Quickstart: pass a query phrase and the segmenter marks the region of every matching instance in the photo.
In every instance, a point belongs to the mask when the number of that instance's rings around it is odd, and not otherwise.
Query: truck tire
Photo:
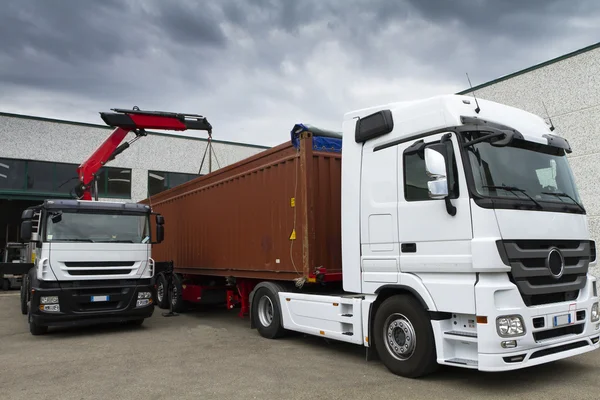
[[[434,372],[438,367],[435,342],[430,319],[420,302],[412,296],[407,294],[391,296],[383,302],[376,312],[374,323],[374,341],[377,352],[384,365],[394,374],[410,378],[418,378]]]
[[[281,286],[271,282],[265,282],[256,292],[253,297],[251,313],[255,325],[260,335],[266,338],[273,339],[282,337],[286,332],[283,326],[282,316],[278,293],[284,290]]]
[[[7,279],[5,278],[1,280],[0,285],[2,290],[5,291],[9,291],[10,289],[10,281]]]
[[[27,315],[28,311],[28,296],[29,292],[27,282],[28,284],[28,275],[24,275],[22,279],[20,290],[20,302],[21,312],[23,315]]]
[[[160,309],[168,309],[169,305],[168,284],[164,274],[161,273],[158,277],[157,280],[156,299],[156,303]]]
[[[48,330],[48,327],[46,326],[39,325],[32,322],[31,321],[29,325],[30,327],[30,333],[35,336],[42,335],[46,334]]]
[[[183,298],[183,290],[182,283],[183,277],[178,274],[173,274],[171,281],[172,288],[169,292],[169,300],[171,303],[172,311],[178,313],[185,311],[185,302]]]
[[[137,319],[128,321],[128,324],[132,326],[140,326],[144,323],[145,319],[143,318],[139,319]]]
[[[31,315],[28,316],[30,333],[35,336],[42,335],[46,334],[48,330],[48,327],[34,323],[31,317]]]

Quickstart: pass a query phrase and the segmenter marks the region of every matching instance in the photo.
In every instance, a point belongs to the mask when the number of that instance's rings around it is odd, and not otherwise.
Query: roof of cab
[[[551,133],[549,125],[539,116],[518,108],[483,99],[477,98],[477,102],[480,108],[479,114],[475,110],[477,106],[474,98],[469,96],[449,94],[410,101],[395,102],[357,110],[344,114],[344,120],[364,117],[381,110],[388,109],[392,111],[395,134],[391,135],[396,139],[413,136],[414,134],[462,125],[462,117],[473,117],[508,126],[518,131],[528,140],[540,143],[547,143],[546,135]]]
[[[141,212],[147,213],[151,210],[150,206],[143,204],[135,203],[100,201],[90,201],[71,199],[49,199],[44,201],[43,207],[47,209],[64,209],[87,210],[110,211],[118,211]]]

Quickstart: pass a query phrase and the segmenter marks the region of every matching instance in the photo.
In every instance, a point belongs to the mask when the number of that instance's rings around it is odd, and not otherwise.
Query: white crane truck
[[[155,263],[151,256],[151,236],[158,242],[163,240],[162,216],[156,215],[157,228],[156,235],[151,235],[150,228],[151,208],[140,204],[62,199],[46,201],[23,212],[21,234],[24,241],[32,244],[31,259],[32,264],[22,285],[21,296],[22,313],[27,314],[31,335],[45,334],[50,326],[70,326],[94,323],[104,323],[128,321],[140,324],[153,314],[155,293],[154,282]]]
[[[101,168],[141,137],[148,135],[144,129],[155,129],[181,131],[188,130],[205,130],[212,133],[212,125],[201,115],[153,111],[142,111],[136,107],[132,110],[117,109],[100,115],[106,124],[115,128],[109,137],[78,168],[78,185],[75,189],[75,199],[49,199],[22,212],[21,239],[27,245],[29,262],[12,265],[4,263],[0,265],[0,273],[22,273],[27,276],[21,286],[21,313],[27,314],[31,335],[45,334],[50,326],[68,326],[104,322],[131,321],[140,324],[153,314],[155,297],[155,274],[163,264],[154,262],[151,256],[151,245],[162,242],[164,235],[164,217],[152,212],[151,206],[134,203],[99,201],[95,184]],[[132,130],[136,136],[128,142],[121,143]],[[151,215],[155,215],[155,233],[151,232]]]

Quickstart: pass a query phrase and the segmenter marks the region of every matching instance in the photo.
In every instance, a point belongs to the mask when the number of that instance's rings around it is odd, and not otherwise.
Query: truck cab
[[[369,345],[376,345],[379,354],[391,371],[407,375],[420,374],[436,363],[492,371],[522,368],[598,349],[600,329],[596,280],[588,271],[596,262],[595,242],[589,237],[588,222],[566,154],[572,151],[567,141],[554,133],[554,128],[536,115],[505,105],[464,96],[441,96],[419,101],[396,103],[346,114],[343,127],[342,204],[344,289],[349,292],[374,295]],[[408,310],[396,295],[413,297],[421,311]],[[421,342],[436,348],[434,354],[419,346]]]
[[[30,256],[33,266],[26,277],[22,308],[28,315],[31,333],[35,335],[45,333],[49,326],[59,326],[106,322],[131,321],[140,324],[153,313],[155,294],[153,282],[155,264],[151,256],[151,244],[162,242],[164,234],[162,215],[156,215],[156,233],[152,236],[150,219],[153,214],[149,206],[131,203],[73,200],[46,200],[41,205],[27,209],[22,214],[21,237],[24,242],[33,244]]]

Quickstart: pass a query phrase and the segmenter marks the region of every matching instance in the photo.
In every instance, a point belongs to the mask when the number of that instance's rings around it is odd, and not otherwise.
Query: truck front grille
[[[104,275],[127,275],[131,273],[132,269],[96,269],[94,270],[68,270],[68,274],[72,276],[87,276],[91,275],[95,276]]]
[[[92,276],[115,275],[129,275],[135,268],[135,261],[87,261],[83,262],[64,262],[64,271],[71,276],[87,276],[94,275]]]
[[[534,339],[538,342],[542,342],[546,340],[553,339],[564,336],[577,335],[583,333],[585,324],[581,323],[576,325],[571,325],[559,328],[534,332],[533,333]]]
[[[500,254],[505,264],[511,266],[510,279],[517,286],[525,304],[531,306],[575,300],[586,283],[589,264],[592,255],[590,241],[581,240],[504,240],[497,243]]]
[[[73,309],[78,312],[118,310],[126,308],[135,292],[134,288],[128,287],[97,287],[93,288],[83,288],[73,289]],[[95,302],[91,301],[93,296],[109,296],[108,301]]]

